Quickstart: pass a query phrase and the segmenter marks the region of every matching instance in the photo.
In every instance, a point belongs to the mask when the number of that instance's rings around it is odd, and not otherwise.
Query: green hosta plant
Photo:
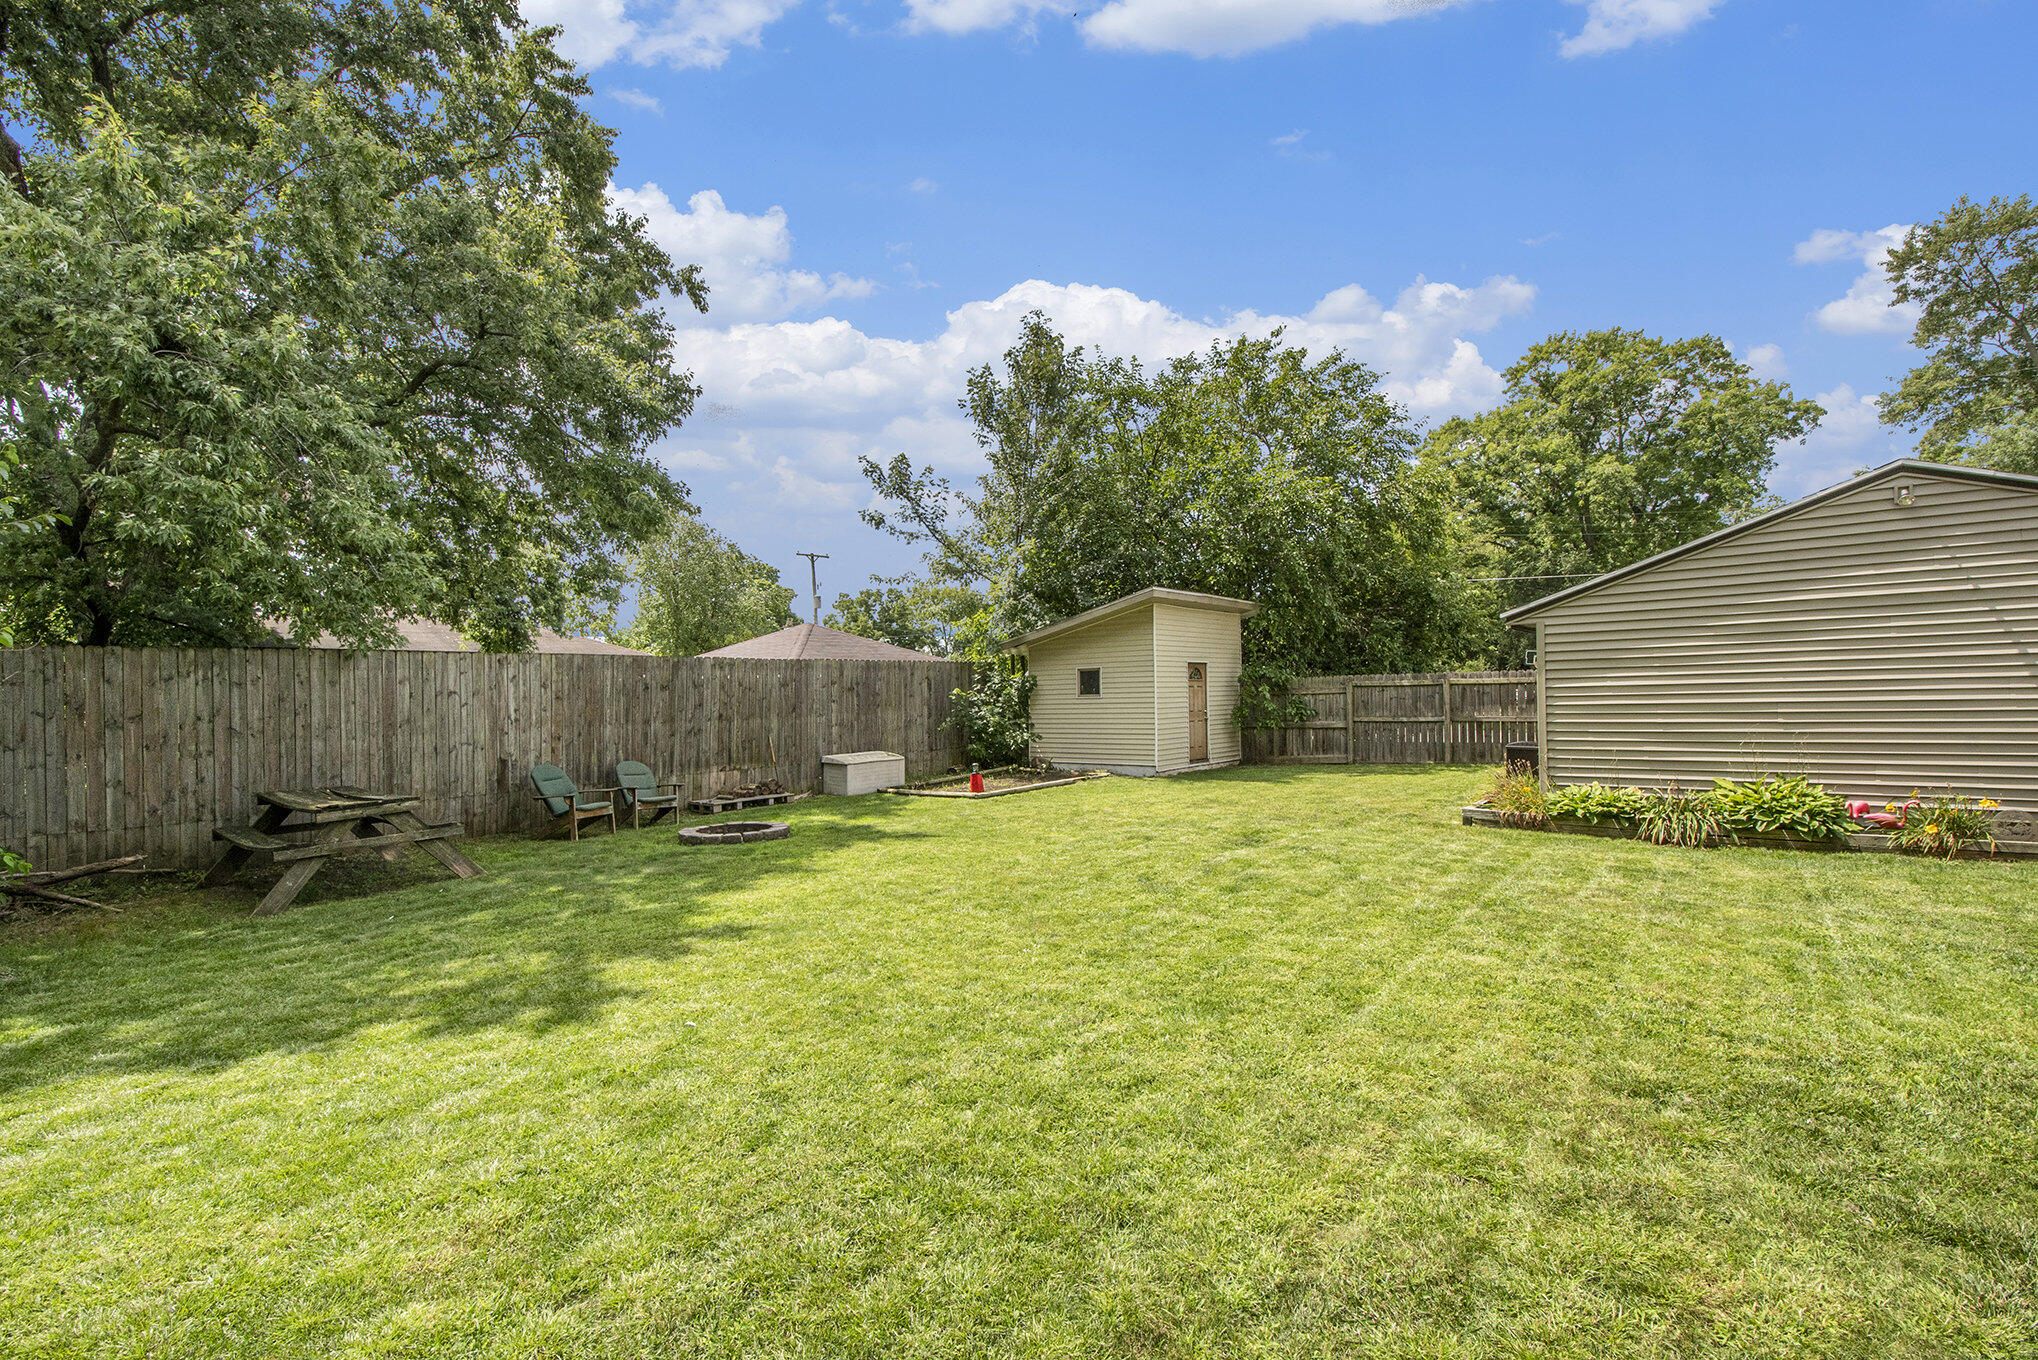
[[[1500,770],[1484,798],[1497,812],[1502,825],[1531,829],[1540,829],[1548,824],[1550,817],[1548,800],[1537,776],[1524,764],[1511,764]]]
[[[1769,775],[1757,781],[1740,783],[1727,779],[1716,779],[1711,794],[1723,824],[1734,831],[1786,836],[1809,840],[1836,839],[1856,829],[1842,798],[1804,777],[1781,778]]]
[[[1547,798],[1551,815],[1598,824],[1629,824],[1638,821],[1647,798],[1639,789],[1610,787],[1595,782],[1552,790]]]
[[[1673,784],[1664,790],[1644,794],[1638,821],[1641,837],[1656,844],[1697,848],[1718,841],[1734,839],[1732,830],[1725,822],[1717,797],[1710,790],[1686,794]]]
[[[1890,846],[1904,852],[1951,857],[1964,848],[1984,844],[1991,855],[1995,852],[1994,823],[1999,803],[1989,799],[1974,800],[1946,793],[1909,810],[1905,824],[1890,831]]]

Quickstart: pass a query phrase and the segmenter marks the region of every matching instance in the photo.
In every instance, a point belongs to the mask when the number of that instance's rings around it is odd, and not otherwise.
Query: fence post
[[[1357,764],[1358,733],[1359,730],[1357,696],[1359,686],[1355,682],[1346,684],[1345,695],[1347,702],[1347,764]]]
[[[1442,733],[1443,763],[1448,764],[1454,763],[1455,746],[1452,713],[1452,680],[1446,675],[1441,681]]]

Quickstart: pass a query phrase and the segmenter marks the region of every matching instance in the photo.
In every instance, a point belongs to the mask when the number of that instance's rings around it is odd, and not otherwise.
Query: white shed
[[[1119,774],[1145,776],[1237,764],[1241,756],[1240,734],[1231,717],[1238,700],[1242,621],[1260,610],[1251,602],[1195,592],[1153,587],[1019,636],[1006,650],[1023,656],[1036,684],[1031,701],[1034,761],[1066,768],[1102,768]]]

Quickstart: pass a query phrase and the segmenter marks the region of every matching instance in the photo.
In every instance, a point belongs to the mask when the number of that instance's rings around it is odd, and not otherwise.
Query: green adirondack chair
[[[582,823],[607,818],[612,832],[616,830],[614,800],[591,798],[590,794],[614,794],[615,789],[582,789],[560,769],[547,763],[532,766],[529,777],[537,797],[554,818],[550,830],[555,835],[563,825],[571,839],[578,840]]]
[[[664,815],[677,812],[680,808],[683,784],[675,782],[664,783],[656,781],[652,769],[640,761],[619,761],[614,768],[617,790],[632,818],[634,827],[653,825]],[[648,823],[642,818],[647,809],[652,814]]]

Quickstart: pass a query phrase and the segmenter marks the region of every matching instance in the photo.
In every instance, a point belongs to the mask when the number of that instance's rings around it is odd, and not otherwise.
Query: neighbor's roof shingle
[[[941,659],[928,654],[816,624],[801,623],[774,632],[699,654],[711,658],[789,660],[810,659],[907,660]]]
[[[465,639],[448,624],[420,619],[403,619],[395,624],[401,640],[397,649],[424,652],[478,652],[480,648]],[[568,637],[541,628],[535,630],[531,652],[541,654],[589,654],[646,656],[655,654],[625,647],[592,637]],[[329,634],[322,634],[308,644],[315,648],[337,649],[341,644]]]

